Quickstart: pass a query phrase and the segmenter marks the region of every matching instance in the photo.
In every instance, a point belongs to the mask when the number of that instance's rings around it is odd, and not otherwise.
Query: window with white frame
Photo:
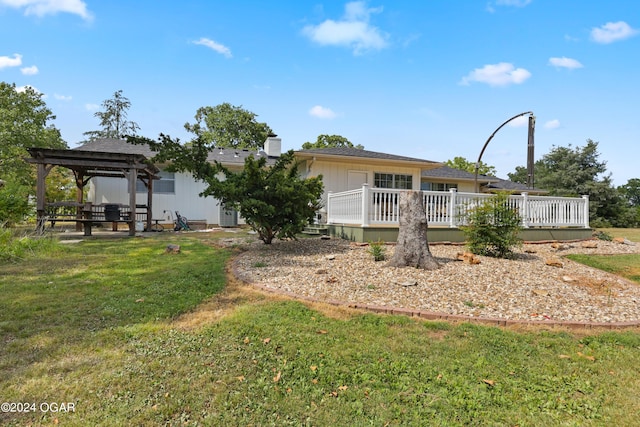
[[[377,188],[409,189],[412,189],[412,182],[413,176],[404,174],[380,173],[376,172],[374,175],[374,186]]]
[[[175,174],[172,172],[160,171],[157,175],[161,178],[158,180],[154,180],[153,185],[153,192],[156,194],[175,194]],[[136,192],[141,193],[145,193],[147,190],[145,185],[139,178],[136,183]]]

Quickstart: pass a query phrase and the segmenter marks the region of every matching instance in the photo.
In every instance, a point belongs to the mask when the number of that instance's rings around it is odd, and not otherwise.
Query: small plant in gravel
[[[595,232],[591,235],[595,238],[599,240],[608,241],[612,241],[613,239],[612,235],[604,231],[593,231]]]
[[[385,260],[385,256],[386,248],[385,249],[384,244],[385,243],[380,240],[376,241],[378,242],[369,242],[369,246],[368,251],[373,257],[375,262]]]

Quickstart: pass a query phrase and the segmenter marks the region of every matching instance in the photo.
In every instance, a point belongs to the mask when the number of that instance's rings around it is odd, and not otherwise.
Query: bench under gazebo
[[[137,221],[143,221],[147,230],[151,229],[152,211],[153,180],[158,178],[158,170],[144,155],[61,149],[29,148],[28,152],[32,157],[25,160],[37,166],[36,206],[37,212],[37,231],[43,234],[47,220],[52,223],[66,221],[76,222],[76,230],[84,230],[84,235],[91,235],[91,226],[100,223],[112,223],[115,231],[118,223],[127,223],[129,228],[129,235],[135,235]],[[128,203],[112,203],[96,205],[84,201],[84,188],[92,177],[126,178],[129,198]],[[77,196],[75,202],[47,202],[45,188],[46,179],[51,169],[56,166],[67,168],[73,172],[77,188]],[[147,188],[147,200],[145,205],[136,204],[136,183],[139,179]]]

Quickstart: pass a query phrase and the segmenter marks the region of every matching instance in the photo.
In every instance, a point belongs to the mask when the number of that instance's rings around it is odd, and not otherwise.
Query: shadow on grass
[[[78,343],[100,339],[100,331],[171,319],[194,308],[205,299],[219,292],[225,285],[225,263],[231,253],[227,250],[208,246],[195,239],[169,234],[152,238],[93,240],[65,246],[53,254],[25,260],[20,264],[0,265],[0,343],[0,383],[50,357],[64,353],[65,349]],[[177,254],[164,253],[168,243],[180,244],[181,252]]]

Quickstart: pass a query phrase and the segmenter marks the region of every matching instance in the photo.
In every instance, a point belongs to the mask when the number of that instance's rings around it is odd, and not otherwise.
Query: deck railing
[[[329,193],[327,200],[327,223],[357,225],[364,227],[372,225],[399,225],[398,198],[401,190],[391,189],[371,188],[365,183],[362,188],[338,193]],[[522,218],[523,228],[538,227],[568,227],[589,228],[589,199],[587,195],[579,198],[540,196],[532,196],[527,193],[516,195],[509,195],[508,204],[518,211]],[[462,224],[469,209],[491,196],[487,194],[458,192],[454,189],[447,192],[422,191],[422,197],[429,226],[446,226],[454,228]]]

